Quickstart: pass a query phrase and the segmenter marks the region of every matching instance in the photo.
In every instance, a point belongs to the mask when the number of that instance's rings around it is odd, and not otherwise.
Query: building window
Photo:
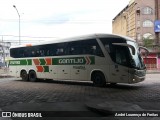
[[[137,15],[140,15],[140,7],[138,7],[136,11]]]
[[[149,20],[145,20],[143,23],[143,27],[153,27],[153,22]]]
[[[145,33],[143,36],[144,39],[148,39],[146,38],[150,39],[154,39],[154,36],[150,33]]]
[[[153,9],[149,7],[145,7],[144,9],[143,7],[143,14],[153,14]]]

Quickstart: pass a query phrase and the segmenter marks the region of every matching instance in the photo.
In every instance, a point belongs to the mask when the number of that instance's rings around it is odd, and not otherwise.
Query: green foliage
[[[143,43],[143,46],[151,50],[158,51],[160,52],[160,45],[156,44],[155,46],[154,42],[154,39],[146,38],[144,38],[143,41],[144,45]]]
[[[149,38],[145,38],[143,39],[144,47],[151,48],[153,47],[154,41],[154,40]]]

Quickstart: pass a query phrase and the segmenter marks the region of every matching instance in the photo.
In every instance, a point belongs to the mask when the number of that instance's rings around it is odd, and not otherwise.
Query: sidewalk
[[[145,73],[150,74],[158,74],[159,73],[160,75],[160,70],[147,70],[147,72]]]
[[[0,68],[0,78],[6,78],[10,77],[8,78],[13,77],[9,75],[9,69],[7,68]]]

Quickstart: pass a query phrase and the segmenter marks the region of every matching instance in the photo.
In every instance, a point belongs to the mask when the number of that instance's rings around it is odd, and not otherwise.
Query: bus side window
[[[96,40],[97,39],[92,39],[84,41],[83,49],[86,51],[86,54],[94,55],[102,57],[104,57],[104,55],[99,45]]]
[[[56,55],[63,55],[63,48],[58,48],[56,51]]]
[[[74,42],[70,42],[68,45],[68,54],[71,55],[78,55],[82,54],[83,50],[82,48],[83,44],[82,46],[81,41],[72,41]]]
[[[66,50],[67,52],[67,48],[65,47],[67,47],[67,43],[58,43],[56,44],[55,44],[54,48],[55,48],[54,52],[56,52],[54,54],[58,56],[65,55],[67,54]]]
[[[54,56],[55,54],[55,45],[53,44],[45,44],[47,45],[43,45],[40,50],[41,57],[42,56]]]
[[[44,56],[44,50],[40,50],[40,56]]]
[[[94,39],[88,39],[90,40],[75,41],[69,43],[69,54],[72,55],[88,55],[86,54],[91,55],[104,56],[96,40]]]

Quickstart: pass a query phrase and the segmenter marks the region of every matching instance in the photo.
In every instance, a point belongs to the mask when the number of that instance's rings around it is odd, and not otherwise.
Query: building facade
[[[128,36],[136,40],[137,43],[142,46],[146,46],[148,47],[150,51],[150,55],[146,58],[144,58],[144,60],[148,68],[160,68],[160,39],[159,35],[160,29],[160,0],[130,0],[129,4],[121,11],[119,13],[113,20],[112,23],[112,31],[114,34],[118,34]],[[155,30],[155,21],[158,21],[158,27],[159,29],[157,33]]]
[[[11,45],[11,43],[9,42],[2,42],[1,40],[0,45],[0,67],[3,67],[7,65],[6,63],[9,58],[10,54],[9,53],[9,49]]]

